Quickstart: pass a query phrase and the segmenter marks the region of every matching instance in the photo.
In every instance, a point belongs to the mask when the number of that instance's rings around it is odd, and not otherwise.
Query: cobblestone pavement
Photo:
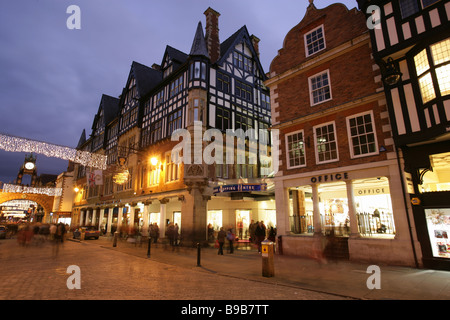
[[[46,243],[39,246],[34,244],[23,248],[13,239],[0,240],[0,300],[165,300],[326,300],[340,300],[345,298],[298,288],[233,277],[207,272],[200,268],[184,268],[179,266],[163,263],[85,242],[66,241],[56,254],[54,245]],[[72,275],[66,271],[70,265],[79,266],[81,273],[81,289],[68,290],[67,279]]]

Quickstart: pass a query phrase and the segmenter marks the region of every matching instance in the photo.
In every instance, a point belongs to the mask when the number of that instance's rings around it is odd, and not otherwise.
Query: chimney
[[[250,35],[252,36],[250,37],[255,51],[258,57],[260,56],[259,47],[259,45],[260,39],[254,35]]]
[[[219,33],[219,29],[218,22],[220,14],[216,11],[209,7],[204,13],[206,17],[206,31],[205,38],[208,51],[211,61],[211,63],[215,63],[220,57],[220,48]]]

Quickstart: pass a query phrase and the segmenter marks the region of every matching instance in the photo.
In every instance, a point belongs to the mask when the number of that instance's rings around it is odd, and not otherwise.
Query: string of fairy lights
[[[3,192],[16,193],[24,193],[37,194],[41,194],[51,196],[61,196],[62,194],[62,188],[58,188],[40,187],[41,188],[24,186],[9,184],[4,184],[3,187]]]
[[[0,133],[0,149],[11,152],[26,152],[42,154],[48,157],[53,157],[65,160],[69,160],[87,167],[90,167],[105,170],[107,166],[107,156],[88,152],[67,147],[29,139],[3,134]]]

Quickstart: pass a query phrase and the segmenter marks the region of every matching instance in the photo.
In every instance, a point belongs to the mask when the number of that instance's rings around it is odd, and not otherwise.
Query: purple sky
[[[189,54],[198,21],[205,27],[204,11],[209,7],[219,12],[220,41],[224,41],[245,24],[250,32],[260,38],[260,58],[265,72],[269,71],[270,63],[282,47],[285,36],[304,16],[308,0],[229,0],[223,1],[197,0],[15,0],[2,2],[0,13],[0,133],[8,134],[75,148],[84,128],[89,137],[94,116],[97,112],[102,94],[118,97],[125,85],[132,60],[150,66],[154,63],[160,64],[167,44]],[[7,183],[14,180],[24,159],[24,153],[13,153],[0,150],[0,180]],[[67,169],[67,161],[50,158],[37,154],[38,173],[59,174]],[[66,11],[70,5],[77,5],[81,10],[81,30],[69,30],[65,23],[70,16]],[[335,1],[315,0],[314,4],[319,9],[327,6]],[[343,0],[338,2],[343,3],[350,9],[357,6],[356,0]]]

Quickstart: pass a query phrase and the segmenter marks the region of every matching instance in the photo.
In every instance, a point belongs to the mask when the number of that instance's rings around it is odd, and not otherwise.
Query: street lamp
[[[158,163],[158,159],[154,157],[153,156],[150,160],[150,162],[152,165],[156,167],[156,166]]]
[[[383,82],[387,85],[390,86],[397,84],[400,79],[402,75],[402,74],[399,70],[398,66],[395,62],[390,56],[385,63],[382,59],[379,64],[381,69],[382,77]]]

